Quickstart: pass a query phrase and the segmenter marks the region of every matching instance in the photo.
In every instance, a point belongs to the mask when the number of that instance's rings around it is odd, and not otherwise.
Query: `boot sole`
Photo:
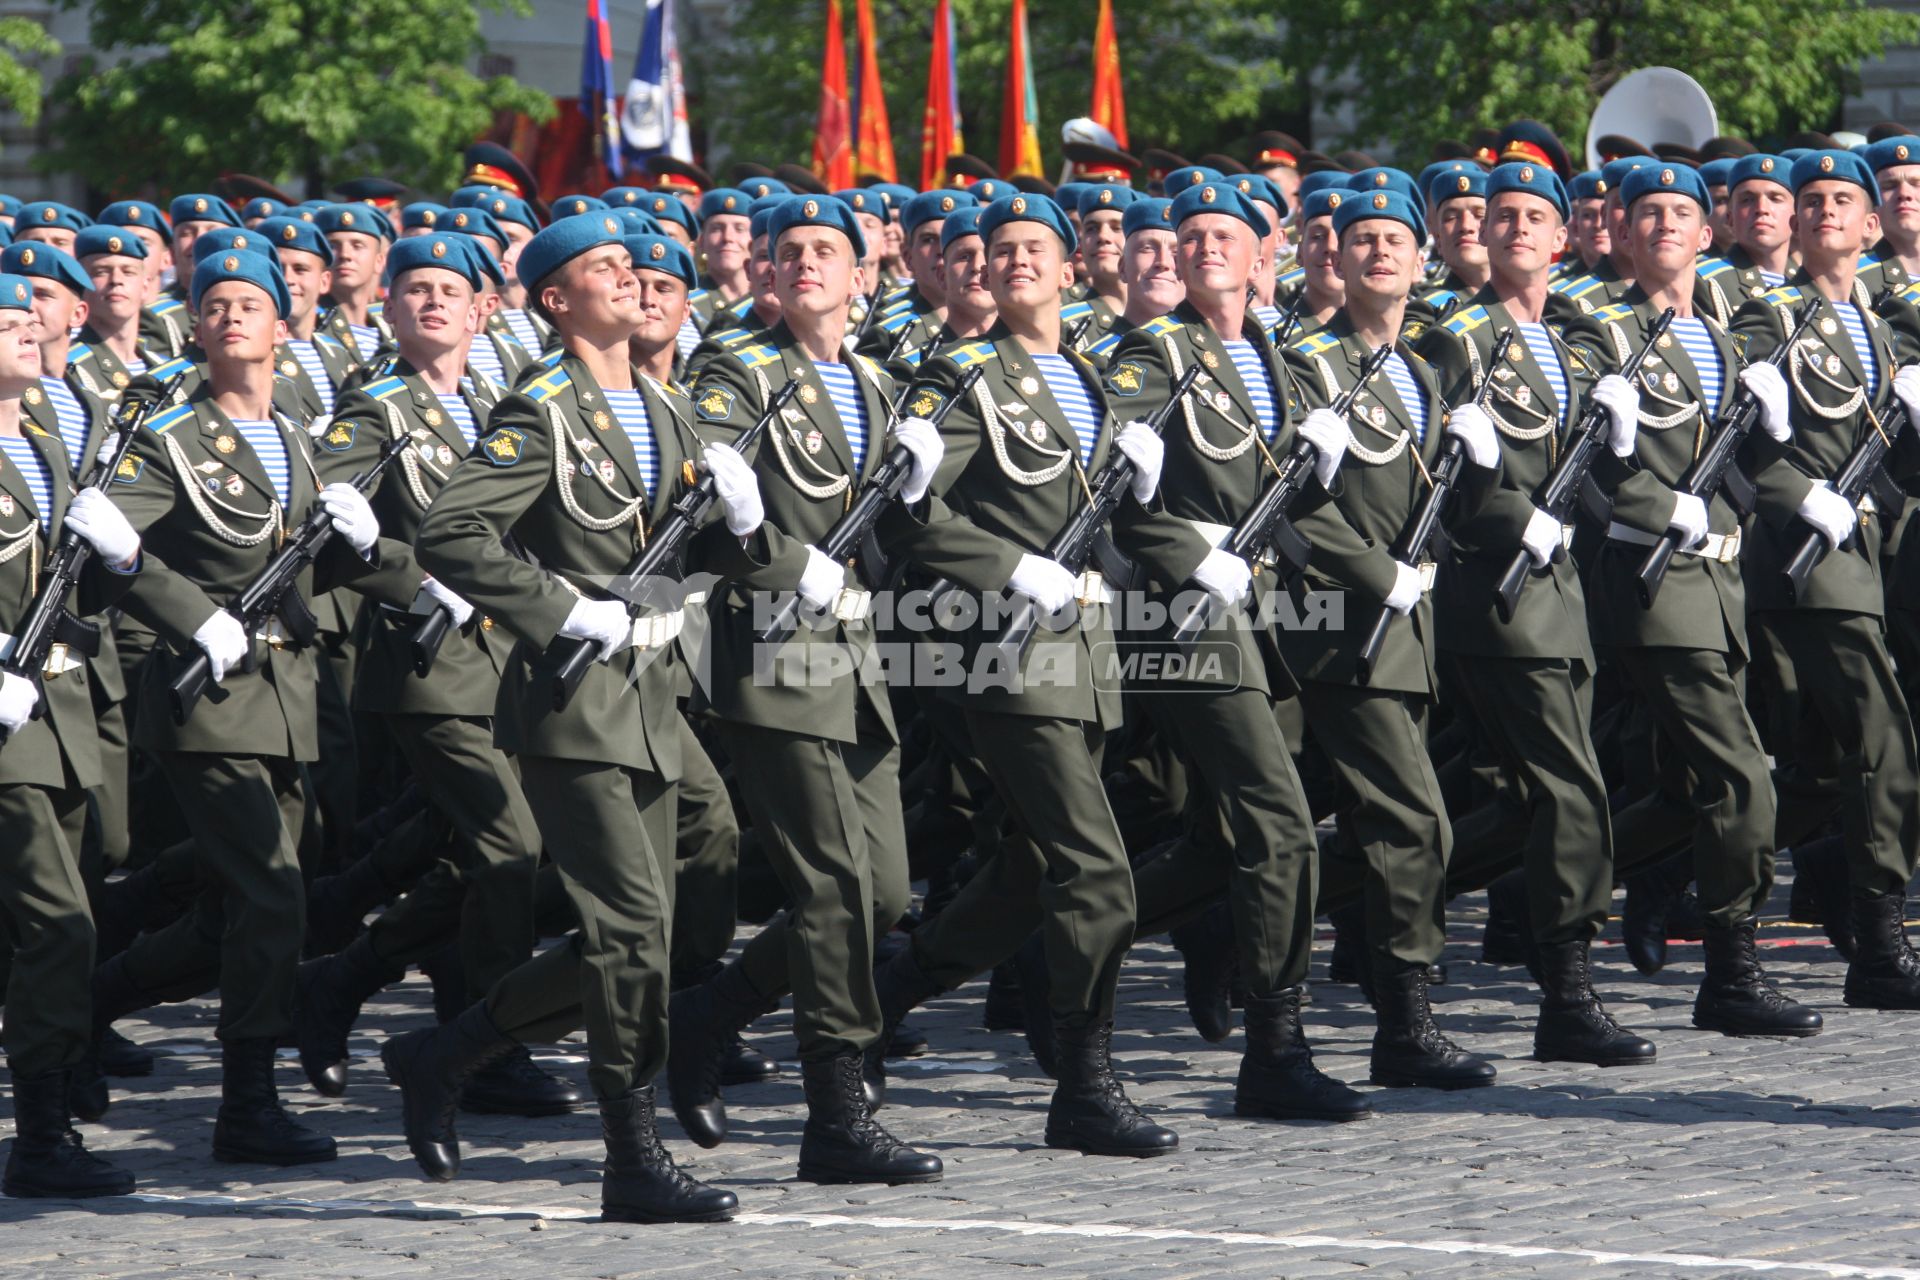
[[[1079,1140],[1067,1135],[1059,1135],[1049,1131],[1045,1138],[1046,1145],[1052,1148],[1078,1151],[1088,1155],[1134,1158],[1150,1158],[1174,1154],[1179,1149],[1177,1145],[1149,1148],[1127,1147],[1111,1147]]]
[[[879,1176],[846,1172],[802,1164],[798,1170],[797,1179],[803,1182],[824,1185],[849,1185],[860,1184],[883,1185],[906,1185],[936,1183],[944,1179],[944,1170],[926,1174],[890,1176]]]
[[[1350,1123],[1369,1119],[1375,1114],[1370,1106],[1358,1111],[1334,1112],[1292,1108],[1276,1105],[1235,1101],[1233,1115],[1245,1118]]]
[[[1439,1080],[1413,1075],[1404,1075],[1373,1070],[1369,1076],[1369,1083],[1386,1088],[1427,1088],[1445,1092],[1462,1091],[1491,1086],[1497,1082],[1497,1077],[1483,1079],[1461,1080]]]
[[[1544,1053],[1536,1049],[1531,1056],[1534,1061],[1545,1063],[1564,1062],[1608,1068],[1647,1065],[1656,1065],[1657,1053],[1641,1056],[1624,1056],[1603,1058],[1595,1056],[1579,1056]]]
[[[1895,998],[1883,1000],[1872,998],[1871,993],[1845,992],[1843,998],[1845,1004],[1849,1007],[1891,1012],[1902,1011],[1920,1011],[1920,1001],[1912,998]]]
[[[337,1159],[337,1149],[310,1155],[290,1156],[286,1154],[271,1154],[224,1146],[216,1144],[211,1151],[214,1160],[225,1163],[258,1164],[285,1167],[329,1162]]]
[[[1723,1024],[1713,1020],[1702,1020],[1696,1017],[1691,1024],[1698,1029],[1713,1031],[1733,1038],[1786,1038],[1790,1039],[1809,1038],[1820,1034],[1824,1027],[1783,1029],[1742,1027],[1730,1024]]]
[[[603,1206],[602,1221],[655,1225],[678,1223],[710,1223],[730,1221],[738,1211],[737,1207],[718,1210],[703,1214],[679,1214],[661,1215],[651,1214],[636,1208]]]
[[[136,1180],[130,1175],[125,1178],[124,1185],[117,1183],[110,1187],[77,1188],[69,1186],[57,1187],[10,1179],[0,1182],[0,1191],[9,1198],[60,1199],[87,1199],[130,1195],[136,1190]]]
[[[585,1105],[584,1100],[577,1102],[532,1105],[510,1104],[498,1104],[484,1100],[471,1100],[463,1095],[459,1105],[461,1111],[470,1114],[493,1115],[506,1115],[528,1118],[538,1118],[569,1114]]]

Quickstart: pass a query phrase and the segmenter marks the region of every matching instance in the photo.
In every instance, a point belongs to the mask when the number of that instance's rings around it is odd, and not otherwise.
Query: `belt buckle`
[[[50,647],[42,669],[43,678],[49,680],[56,679],[74,666],[69,657],[69,645],[57,642]]]
[[[1437,571],[1437,561],[1427,560],[1415,566],[1416,571],[1419,575],[1422,593],[1431,592]]]
[[[1717,559],[1719,563],[1726,564],[1732,563],[1737,559],[1740,546],[1738,532],[1723,537]]]
[[[832,615],[840,622],[855,622],[864,620],[869,614],[871,606],[871,593],[861,588],[842,588],[835,598]]]
[[[1098,570],[1087,570],[1081,574],[1077,585],[1076,598],[1077,603],[1084,608],[1104,601],[1104,585],[1103,576]]]

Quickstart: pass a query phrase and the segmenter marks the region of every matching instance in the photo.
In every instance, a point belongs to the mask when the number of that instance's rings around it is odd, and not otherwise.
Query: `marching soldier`
[[[215,194],[193,193],[174,197],[169,206],[168,222],[171,238],[171,260],[177,275],[166,292],[187,309],[181,321],[187,330],[191,330],[192,318],[190,302],[191,280],[195,264],[191,249],[202,235],[226,228],[241,229],[241,222],[237,213],[228,202]]]
[[[1125,236],[1123,228],[1125,209],[1142,196],[1129,187],[1102,183],[1087,185],[1080,194],[1080,256],[1086,271],[1086,292],[1080,301],[1063,308],[1062,318],[1070,331],[1081,329],[1075,348],[1085,351],[1112,330],[1117,315],[1125,311],[1127,296],[1121,273]]]
[[[752,236],[749,209],[753,199],[738,188],[719,188],[704,193],[699,205],[700,236],[697,244],[704,270],[699,284],[700,297],[693,307],[696,321],[703,330],[710,326],[719,310],[752,293],[749,272]]]
[[[79,343],[88,353],[88,372],[104,398],[114,399],[139,375],[171,358],[166,351],[148,346],[140,328],[153,285],[146,260],[149,252],[147,242],[124,228],[98,224],[77,236],[75,257],[89,277],[86,320],[79,330]]]
[[[1087,350],[1089,358],[1104,367],[1128,332],[1175,309],[1185,297],[1185,287],[1177,268],[1176,241],[1170,219],[1171,202],[1163,197],[1143,197],[1132,202],[1123,217],[1123,245],[1120,271],[1127,298],[1126,308],[1106,335]]]
[[[1787,183],[1789,164],[1784,158],[1766,154],[1755,154],[1737,159],[1729,170],[1728,223],[1734,244],[1725,255],[1736,271],[1734,293],[1742,299],[1753,299],[1782,286],[1793,267],[1792,195]]]
[[[313,224],[324,236],[332,253],[331,282],[319,328],[346,349],[356,365],[368,363],[380,346],[391,340],[391,332],[377,313],[387,253],[392,237],[391,223],[368,203],[329,205],[317,212]]]
[[[871,328],[858,351],[884,361],[891,354],[924,348],[945,321],[944,271],[941,232],[944,220],[959,208],[980,203],[966,191],[939,189],[918,195],[907,204],[901,220],[911,284],[904,297],[888,302],[880,320]]]
[[[1301,276],[1295,287],[1304,291],[1304,299],[1299,306],[1297,326],[1293,334],[1274,334],[1275,340],[1280,343],[1312,333],[1327,324],[1345,304],[1346,284],[1339,271],[1338,239],[1334,229],[1334,214],[1352,194],[1344,189],[1321,188],[1303,197],[1301,207],[1301,233],[1296,269]]]
[[[1435,253],[1446,269],[1437,282],[1420,293],[1416,301],[1428,319],[1428,327],[1445,319],[1485,287],[1489,274],[1487,250],[1480,237],[1487,213],[1487,174],[1477,166],[1467,166],[1459,172],[1437,174],[1427,192],[1428,213],[1434,229]]]
[[[254,230],[277,254],[290,297],[287,338],[278,354],[277,374],[287,382],[297,416],[306,421],[334,414],[337,402],[358,363],[341,342],[320,330],[320,309],[331,288],[332,250],[315,223],[292,217],[276,217],[263,220]]]
[[[1886,138],[1870,144],[1864,156],[1879,189],[1878,222],[1881,238],[1862,258],[1859,277],[1870,295],[1900,290],[1920,275],[1920,137],[1905,134]]]
[[[166,358],[177,358],[187,345],[191,323],[185,303],[165,291],[166,275],[175,268],[168,220],[157,206],[145,201],[131,200],[112,203],[99,213],[96,223],[105,226],[120,226],[146,244],[145,265],[148,277],[148,295],[140,320],[141,341]]]
[[[1600,170],[1590,170],[1575,175],[1569,187],[1572,218],[1569,227],[1569,251],[1562,259],[1554,274],[1555,282],[1592,271],[1612,251],[1605,199],[1606,181]]]
[[[13,238],[15,242],[43,244],[70,254],[79,232],[89,225],[90,220],[78,210],[54,201],[39,201],[24,205],[16,216]]]

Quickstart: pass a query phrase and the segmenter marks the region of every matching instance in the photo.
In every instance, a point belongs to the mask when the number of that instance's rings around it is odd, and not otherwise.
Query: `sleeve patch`
[[[728,388],[717,386],[700,389],[696,394],[695,405],[696,412],[701,418],[712,421],[724,421],[730,417],[736,401],[735,393]]]
[[[1144,371],[1141,365],[1134,361],[1129,360],[1118,364],[1110,371],[1106,380],[1109,388],[1115,395],[1124,398],[1131,398],[1141,394],[1144,387]]]
[[[931,387],[921,387],[914,392],[907,407],[907,416],[930,420],[945,402],[946,397]]]
[[[113,475],[111,482],[121,484],[132,484],[138,481],[144,470],[145,460],[129,454],[122,458]]]
[[[327,451],[335,453],[343,452],[352,447],[356,436],[356,425],[351,422],[336,421],[317,439],[320,446]]]
[[[504,467],[516,464],[521,458],[525,437],[523,433],[511,427],[502,427],[480,441],[478,451],[497,467]]]

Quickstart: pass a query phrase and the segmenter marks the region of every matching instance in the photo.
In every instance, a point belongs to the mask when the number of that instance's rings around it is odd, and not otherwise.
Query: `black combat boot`
[[[1334,931],[1334,943],[1329,957],[1327,981],[1336,984],[1358,984],[1363,982],[1367,963],[1365,944],[1364,906],[1359,902],[1326,913],[1327,919]]]
[[[1756,921],[1749,917],[1730,926],[1707,924],[1705,940],[1706,974],[1698,994],[1692,1019],[1694,1026],[1734,1036],[1815,1036],[1823,1027],[1821,1015],[1780,993],[1762,971],[1755,944]]]
[[[1497,1075],[1493,1065],[1453,1044],[1433,1023],[1428,996],[1428,968],[1376,956],[1372,975],[1378,1024],[1371,1052],[1370,1082],[1390,1087],[1425,1087],[1446,1090],[1477,1088],[1493,1084]]]
[[[1025,1030],[1025,1012],[1017,966],[1010,960],[996,965],[991,972],[983,1009],[983,1024],[986,1030],[1000,1032]]]
[[[764,1083],[778,1078],[782,1072],[777,1062],[747,1044],[740,1033],[736,1031],[721,1068],[720,1083],[724,1086],[740,1086]]]
[[[222,1162],[259,1163],[285,1166],[333,1160],[337,1155],[334,1139],[295,1122],[278,1099],[274,1078],[276,1044],[272,1036],[222,1042],[222,1097],[214,1130],[213,1157]]]
[[[29,1076],[13,1073],[12,1080],[16,1136],[9,1152],[0,1188],[8,1197],[67,1199],[130,1194],[136,1185],[133,1176],[85,1149],[80,1135],[71,1126],[67,1100],[70,1084],[67,1070],[55,1070]]]
[[[1481,959],[1483,963],[1502,966],[1526,965],[1531,973],[1537,966],[1524,870],[1516,870],[1500,876],[1487,887],[1488,917],[1483,933]]]
[[[296,977],[295,1034],[301,1065],[314,1090],[327,1097],[342,1097],[346,1091],[348,1063],[347,1037],[365,1001],[404,975],[404,968],[380,960],[373,950],[369,933],[356,936],[344,950],[301,964]]]
[[[476,1070],[520,1047],[494,1025],[483,1002],[473,1005],[453,1021],[433,1028],[412,1031],[388,1040],[382,1052],[382,1062],[389,1080],[402,1090],[403,1126],[408,1146],[427,1178],[447,1182],[458,1174],[460,1162],[459,1141],[454,1122],[463,1084]]]
[[[863,1080],[870,1110],[878,1110],[884,1102],[886,1075],[884,1065],[886,1049],[895,1028],[914,1007],[942,992],[942,988],[921,971],[914,958],[912,949],[909,945],[874,970],[874,983],[882,1014],[882,1031],[875,1043],[864,1053]]]
[[[918,1151],[896,1140],[872,1118],[863,1087],[861,1054],[851,1052],[834,1058],[801,1063],[808,1114],[801,1143],[798,1178],[802,1181],[827,1184],[854,1183],[910,1184],[940,1181],[944,1169],[939,1157]]]
[[[1564,1061],[1589,1063],[1603,1067],[1651,1064],[1656,1060],[1656,1047],[1649,1041],[1622,1029],[1604,1008],[1591,983],[1588,941],[1542,943],[1537,948],[1544,996],[1536,1032],[1533,1058],[1541,1062]]]
[[[751,996],[751,990],[735,964],[709,981],[674,993],[670,998],[667,1079],[673,1113],[689,1139],[705,1149],[717,1146],[727,1137],[728,1121],[722,1091],[722,1073],[739,1032],[773,1006]]]
[[[1669,918],[1692,874],[1692,853],[1688,851],[1624,878],[1626,895],[1621,920],[1623,942],[1630,960],[1643,976],[1653,976],[1662,970],[1666,962]]]
[[[458,942],[448,944],[419,962],[418,969],[430,980],[433,1006],[436,1019],[442,1025],[455,1021],[472,1003],[465,980],[465,963]]]
[[[677,1168],[658,1135],[654,1085],[648,1085],[624,1096],[598,1101],[607,1153],[602,1184],[603,1221],[645,1223],[727,1221],[739,1209],[735,1194],[701,1183]]]
[[[105,1044],[113,1022],[158,1004],[162,998],[138,987],[131,978],[126,955],[122,951],[96,967],[92,976],[92,1036],[86,1056],[69,1073],[69,1107],[72,1115],[85,1122],[97,1122],[109,1111],[110,1097],[103,1061]],[[199,992],[186,992],[176,998],[189,998]]]
[[[1819,923],[1831,943],[1844,959],[1853,961],[1856,943],[1850,899],[1849,872],[1842,835],[1829,835],[1793,847],[1790,853],[1794,874],[1789,903],[1789,916],[1792,920]]]
[[[1886,1010],[1920,1010],[1920,961],[1909,947],[1904,926],[1905,897],[1901,890],[1876,896],[1857,890],[1852,893],[1849,912],[1854,953],[1845,981],[1844,998],[1848,1006]]]
[[[1169,938],[1184,957],[1182,983],[1186,1007],[1198,1033],[1209,1043],[1218,1043],[1226,1039],[1234,1027],[1230,994],[1236,954],[1231,917],[1225,903],[1219,903],[1188,922],[1170,931]]]
[[[1178,1137],[1173,1131],[1150,1122],[1127,1096],[1122,1085],[1113,1072],[1110,1057],[1113,1024],[1109,1021],[1075,1028],[1056,1022],[1054,1033],[1060,1075],[1048,1114],[1045,1139],[1048,1146],[1076,1150],[1087,1154],[1142,1157],[1166,1155],[1178,1149]]]
[[[464,1082],[461,1095],[460,1109],[473,1114],[501,1114],[535,1118],[568,1113],[585,1104],[588,1095],[571,1082],[538,1066],[527,1049],[521,1046],[477,1070]]]
[[[109,1026],[104,1032],[98,1045],[100,1071],[107,1076],[117,1078],[145,1077],[152,1074],[156,1059],[154,1052],[138,1044]]]
[[[1239,1069],[1234,1108],[1236,1115],[1267,1118],[1348,1121],[1364,1119],[1373,1113],[1366,1096],[1323,1074],[1314,1064],[1300,1018],[1301,989],[1293,986],[1268,995],[1250,997],[1245,1007],[1247,1047]]]

